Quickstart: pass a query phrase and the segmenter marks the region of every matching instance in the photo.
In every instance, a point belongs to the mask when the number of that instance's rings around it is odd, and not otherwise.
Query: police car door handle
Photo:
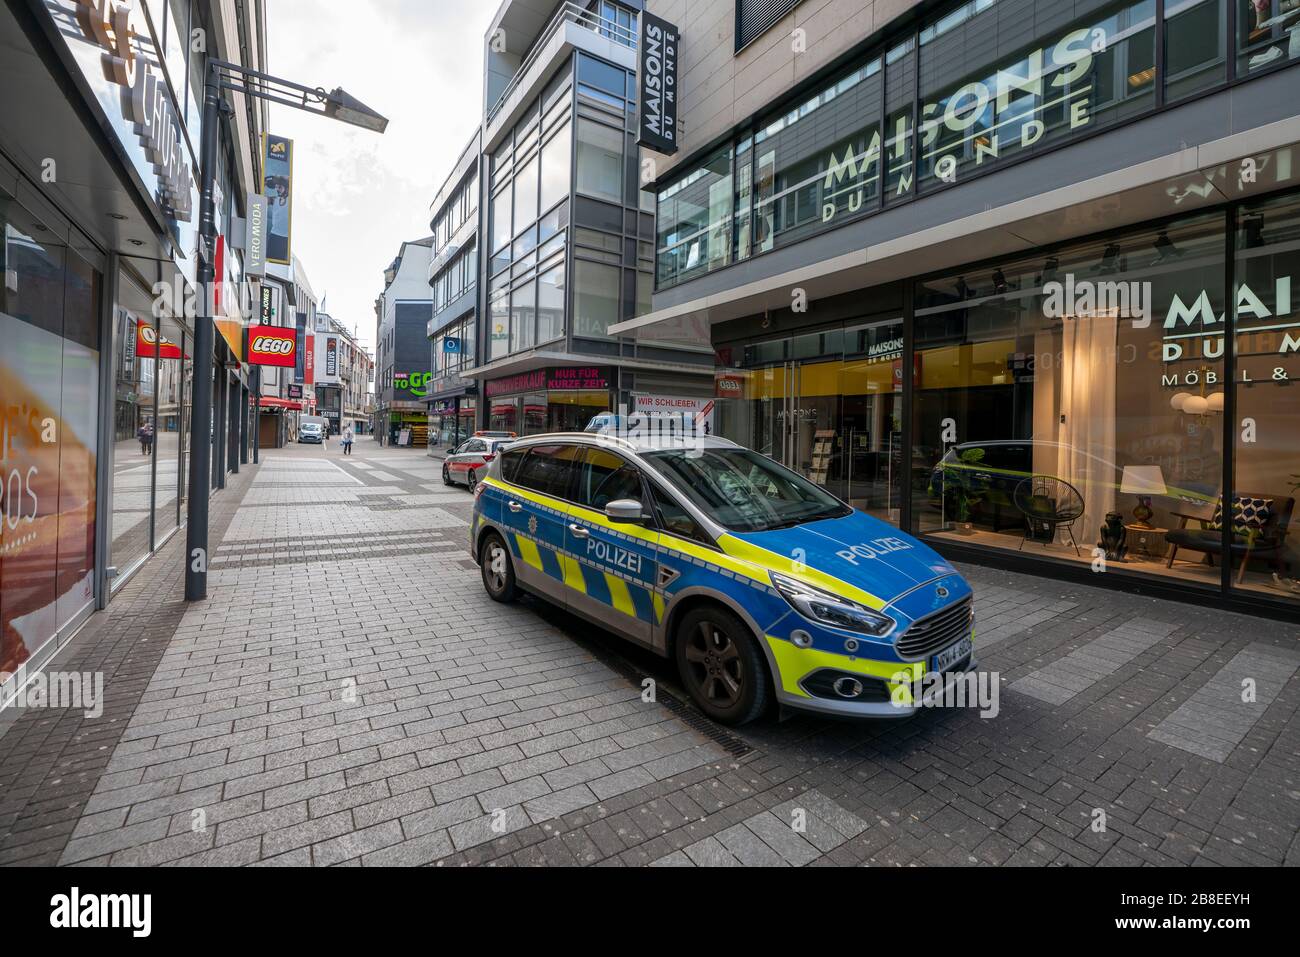
[[[508,503],[507,508],[513,513],[518,513],[523,510],[523,506],[520,502],[512,501]]]
[[[570,532],[578,539],[586,539],[590,537],[590,531],[581,525],[575,524],[571,524],[569,527]]]

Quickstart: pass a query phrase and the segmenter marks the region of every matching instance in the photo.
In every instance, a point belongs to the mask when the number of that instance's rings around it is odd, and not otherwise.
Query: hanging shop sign
[[[184,127],[175,108],[171,89],[157,65],[163,58],[144,13],[133,3],[108,0],[54,0],[46,4],[59,26],[59,31],[116,130],[144,184],[153,184],[153,197],[167,217],[186,224],[193,219],[192,176]]]
[[[269,204],[266,196],[250,192],[246,198],[245,243],[244,248],[245,252],[244,273],[245,277],[261,277],[265,275],[268,227]]]
[[[639,60],[639,76],[638,144],[663,154],[672,155],[678,152],[678,103],[677,94],[679,31],[669,23],[643,10]]]
[[[315,364],[315,335],[308,332],[303,334],[304,350],[304,384],[309,388],[314,388],[316,379]]]
[[[152,325],[142,320],[137,320],[134,355],[141,358],[170,359],[174,360],[182,358],[182,352],[181,347],[166,337],[159,335]]]
[[[289,384],[287,387],[287,394],[289,399],[300,400],[304,398],[304,387],[300,384]]]
[[[283,327],[262,325],[248,327],[248,364],[256,366],[267,366],[285,368],[294,368],[297,361],[297,339],[296,330]]]
[[[329,378],[336,378],[338,375],[338,338],[331,336],[326,338],[325,353],[325,376]]]
[[[264,325],[269,325],[274,324],[275,312],[273,301],[273,291],[271,285],[262,285],[260,292],[260,323]]]
[[[268,204],[267,262],[284,265],[291,265],[293,150],[293,140],[267,133],[263,136],[264,148],[264,191]]]

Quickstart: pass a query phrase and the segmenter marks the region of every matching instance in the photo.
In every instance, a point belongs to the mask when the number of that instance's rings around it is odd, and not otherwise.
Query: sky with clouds
[[[495,0],[267,0],[268,72],[309,86],[340,87],[391,121],[383,136],[272,104],[269,131],[295,140],[293,244],[317,296],[327,296],[326,309],[373,350],[375,338],[374,301],[383,290],[383,271],[397,255],[401,242],[429,235],[429,205],[481,119],[483,38],[497,6]]]

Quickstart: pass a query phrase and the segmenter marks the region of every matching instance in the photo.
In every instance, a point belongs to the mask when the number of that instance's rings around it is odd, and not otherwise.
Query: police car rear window
[[[501,475],[507,482],[515,483],[518,470],[526,455],[526,450],[508,451],[501,455]]]
[[[517,472],[513,483],[551,497],[568,499],[576,466],[581,453],[580,447],[570,445],[532,446]]]

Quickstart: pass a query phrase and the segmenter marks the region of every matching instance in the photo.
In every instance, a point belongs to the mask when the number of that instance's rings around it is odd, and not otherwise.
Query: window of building
[[[625,176],[623,158],[624,135],[622,130],[609,127],[585,118],[578,118],[578,128],[576,184],[578,193],[617,203],[622,202],[622,184]]]
[[[911,490],[913,526],[922,534],[992,549],[1023,551],[1050,560],[1088,565],[1098,541],[1126,539],[1129,561],[1112,554],[1107,572],[1169,578],[1218,589],[1221,571],[1204,563],[1204,555],[1178,545],[1183,516],[1211,511],[1220,494],[1223,474],[1223,391],[1224,216],[1216,213],[1160,229],[1141,229],[1113,238],[1078,243],[1043,257],[1010,261],[925,281],[917,286]]]
[[[620,290],[621,270],[613,266],[578,260],[575,264],[574,335],[583,337],[608,338],[608,326],[620,320]]]
[[[550,210],[569,196],[572,167],[571,156],[572,144],[570,124],[566,122],[561,129],[552,136],[543,147],[541,157],[541,178],[540,209],[545,212]]]
[[[537,319],[538,325],[537,340],[538,344],[543,344],[564,336],[564,318],[566,303],[565,266],[562,261],[560,265],[543,274],[539,280],[538,291]]]
[[[561,499],[568,499],[577,467],[577,462],[583,450],[575,445],[534,446],[521,465],[514,483],[542,494]]]
[[[1237,75],[1242,77],[1257,73],[1265,69],[1300,59],[1300,7],[1292,0],[1234,0],[1237,4],[1237,37],[1236,41]]]
[[[732,152],[724,148],[659,194],[658,205],[658,260],[659,280],[662,285],[671,285],[729,264],[732,238]]]

